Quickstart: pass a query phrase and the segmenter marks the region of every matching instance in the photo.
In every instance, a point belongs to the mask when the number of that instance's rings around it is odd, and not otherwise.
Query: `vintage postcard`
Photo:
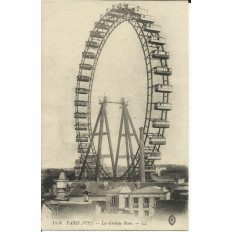
[[[69,0],[42,0],[42,159],[41,202],[42,230],[184,230],[188,230],[188,194],[189,180],[188,143],[188,1],[91,1]]]

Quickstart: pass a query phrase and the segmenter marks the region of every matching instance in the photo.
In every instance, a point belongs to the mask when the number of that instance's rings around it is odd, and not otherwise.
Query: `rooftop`
[[[82,198],[87,190],[89,194],[87,195],[92,196],[101,195],[105,195],[105,187],[102,185],[97,184],[99,183],[86,183],[80,182],[76,184],[76,185],[72,190],[69,195],[70,196],[82,196]]]
[[[119,187],[112,189],[106,192],[106,194],[111,194],[126,193],[130,193],[131,191],[131,190],[129,187],[125,186],[119,186]]]
[[[132,194],[162,194],[167,192],[168,191],[167,189],[163,189],[159,187],[155,186],[149,186],[147,187],[133,191]]]
[[[132,193],[130,194],[136,193],[141,194],[146,193],[148,194],[161,193],[167,192],[166,188],[165,190],[157,186],[154,186],[155,182],[138,183],[136,182],[110,182],[107,184],[103,183],[89,182],[76,182],[74,187],[69,194],[69,197],[84,197],[85,192],[87,191],[89,196],[92,197],[99,197],[106,196],[106,194],[115,194]]]
[[[188,186],[186,185],[184,186],[179,186],[175,188],[175,191],[188,191]]]
[[[167,182],[167,183],[170,182],[175,182],[175,181],[172,177],[166,176],[152,176],[152,181],[157,182],[162,182],[160,183]]]

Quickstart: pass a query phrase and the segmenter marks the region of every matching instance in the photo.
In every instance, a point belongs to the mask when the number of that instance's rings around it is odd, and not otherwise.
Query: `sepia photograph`
[[[230,51],[232,51],[231,14],[232,3],[227,1],[155,0],[44,0],[38,1],[22,0],[2,1],[0,10],[1,34],[1,131],[1,170],[2,202],[1,231],[45,232],[74,231],[178,231],[209,232],[230,231],[232,203],[228,194],[231,190],[231,125],[228,120],[232,117],[230,100],[232,96],[229,68],[231,64]],[[219,44],[219,36],[214,35],[219,29],[223,42]]]
[[[188,110],[188,1],[102,1],[42,0],[42,143],[41,166],[41,218],[42,230],[159,230],[188,230],[189,198]]]

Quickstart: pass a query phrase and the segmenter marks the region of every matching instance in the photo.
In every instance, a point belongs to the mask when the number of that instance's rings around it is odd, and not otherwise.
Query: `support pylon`
[[[120,154],[121,138],[124,136],[125,138],[126,150],[126,154],[127,168],[129,169],[130,166],[134,158],[134,154],[133,152],[131,136],[135,136],[137,142],[139,145],[139,140],[135,129],[129,114],[129,112],[127,108],[127,103],[126,103],[124,98],[123,97],[121,101],[122,109],[121,119],[120,126],[118,140],[117,148],[116,153],[115,165],[114,172],[114,176],[115,180],[117,177],[116,175],[117,171],[118,159],[120,158]],[[132,129],[132,134],[130,131],[130,125]],[[123,126],[124,128],[124,134],[123,133]]]
[[[113,172],[112,179],[115,180],[117,179],[117,174],[118,158],[126,158],[127,170],[131,165],[135,157],[133,150],[132,141],[131,136],[134,136],[139,147],[140,141],[138,137],[127,107],[128,104],[125,102],[124,98],[119,102],[113,102],[107,101],[106,97],[105,97],[100,103],[101,106],[99,112],[94,128],[93,132],[91,136],[87,151],[85,155],[83,163],[78,179],[80,180],[85,172],[91,173],[92,178],[97,182],[103,177],[102,173],[103,167],[103,161],[105,157],[111,158],[112,172]],[[115,160],[114,159],[108,120],[106,109],[106,103],[120,104],[122,109],[120,126],[116,153]],[[94,156],[93,157],[94,165],[92,162],[91,168],[87,161],[90,153],[96,136],[98,136],[97,148]],[[107,134],[107,138],[109,147],[109,151],[110,155],[106,155],[102,154],[102,150],[103,136]],[[126,149],[125,154],[120,155],[120,149],[121,141],[122,137],[125,137],[125,141]],[[103,131],[105,126],[105,132]]]
[[[106,110],[106,98],[105,96],[102,102],[100,102],[101,106],[100,109],[94,128],[87,151],[85,157],[81,170],[80,174],[78,178],[79,180],[81,179],[84,172],[88,166],[87,161],[89,155],[94,141],[94,136],[99,136],[98,139],[98,144],[97,151],[95,159],[96,166],[94,171],[95,175],[95,181],[99,181],[101,177],[100,174],[100,168],[102,164],[101,161],[104,158],[102,154],[102,143],[103,135],[107,135],[109,147],[111,161],[112,169],[114,168],[114,159],[112,146],[110,133],[107,115]],[[99,124],[99,131],[100,132],[96,133],[98,126]],[[104,132],[104,122],[105,124],[106,132]]]

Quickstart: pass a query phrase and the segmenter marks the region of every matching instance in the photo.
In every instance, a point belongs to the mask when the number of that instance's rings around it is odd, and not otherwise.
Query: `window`
[[[155,197],[155,200],[160,200],[160,197]]]
[[[144,199],[144,203],[148,204],[149,202],[149,198],[145,197]]]
[[[147,211],[143,211],[145,212],[145,216],[149,216],[149,211],[145,210]]]
[[[148,208],[149,206],[149,198],[147,197],[144,198],[144,202],[143,206],[144,208]]]
[[[138,210],[134,211],[134,215],[137,216],[138,216],[138,211],[136,211]]]
[[[114,197],[112,197],[111,200],[112,205],[115,205],[116,203],[116,198]]]
[[[138,197],[134,198],[133,203],[134,201],[133,205],[133,208],[138,208],[138,198],[136,198]]]
[[[129,198],[127,196],[125,199],[125,208],[129,208]]]

